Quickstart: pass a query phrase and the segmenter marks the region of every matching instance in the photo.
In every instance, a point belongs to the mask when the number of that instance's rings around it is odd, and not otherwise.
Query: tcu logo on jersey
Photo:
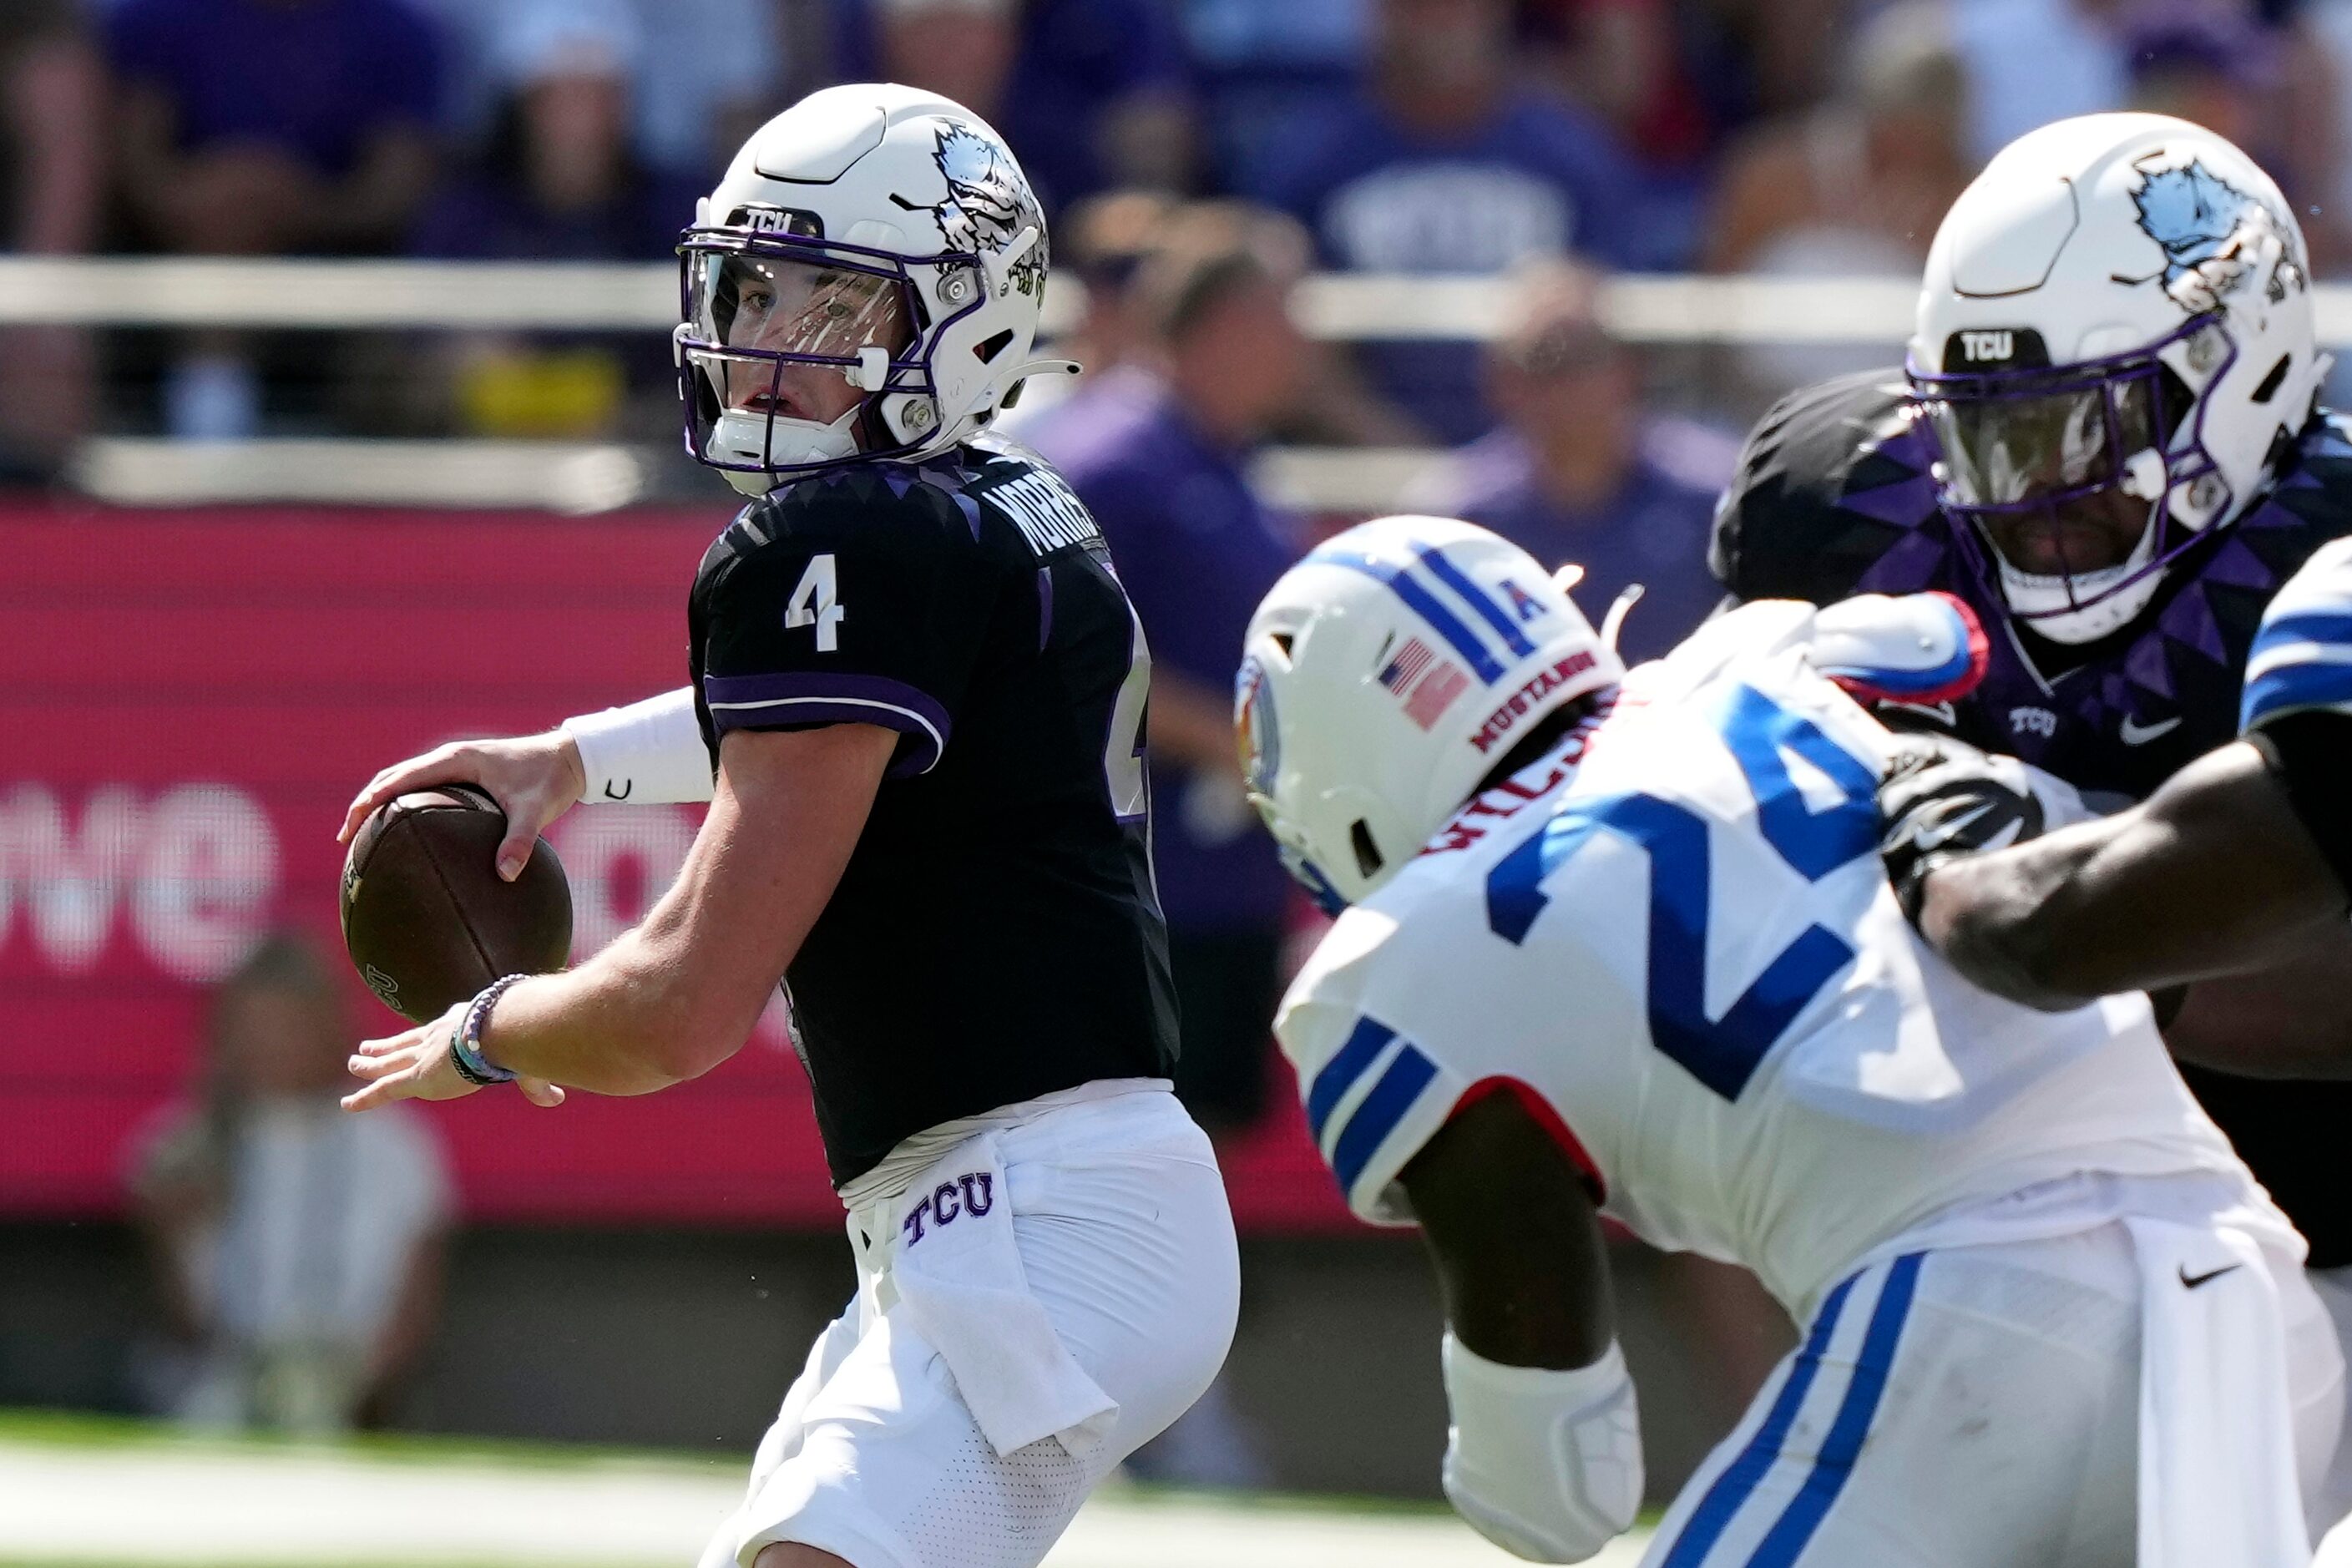
[[[2009,725],[2014,734],[2032,733],[2046,739],[2053,737],[2056,730],[2056,716],[2050,710],[2031,706],[2021,706],[2012,709],[2008,717]]]
[[[970,1173],[940,1184],[931,1193],[919,1198],[902,1222],[902,1232],[909,1247],[923,1239],[927,1216],[936,1227],[944,1227],[964,1215],[981,1218],[992,1211],[993,1172]]]
[[[1965,331],[1959,333],[1965,358],[1971,363],[2005,363],[2014,357],[2015,350],[2014,335],[2010,330],[1996,331]]]

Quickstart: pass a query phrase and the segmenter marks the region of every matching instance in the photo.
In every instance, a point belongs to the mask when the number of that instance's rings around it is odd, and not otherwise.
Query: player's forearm
[[[656,923],[659,911],[576,969],[520,983],[499,999],[485,1037],[485,1055],[495,1064],[529,1077],[608,1096],[631,1096],[655,1092],[706,1072],[732,1054],[748,1036],[767,996],[764,989],[730,1005],[698,979],[697,967],[674,924],[666,930]]]
[[[2344,894],[2259,752],[2242,743],[2223,748],[2189,765],[2140,808],[2046,836],[2011,850],[1951,861],[1928,876],[1919,924],[1930,942],[1972,981],[2029,1005],[2056,1010],[2116,992],[2153,989],[2261,968],[2291,952],[2315,922],[2341,918]]]
[[[2064,940],[2085,905],[2097,906],[2096,895],[2086,897],[2079,879],[2111,825],[2094,822],[2000,853],[1958,858],[1934,869],[1927,879],[1917,924],[1929,943],[1969,981],[2010,1000],[2045,1010],[2067,1010],[2104,993],[2084,969],[2083,952]]]
[[[610,1094],[648,1093],[710,1070],[740,1048],[830,897],[854,848],[897,738],[891,731],[860,723],[795,732],[738,731],[726,742],[727,773],[678,878],[639,925],[572,972],[519,983],[499,1000],[482,1043],[492,1064],[560,1085]]]

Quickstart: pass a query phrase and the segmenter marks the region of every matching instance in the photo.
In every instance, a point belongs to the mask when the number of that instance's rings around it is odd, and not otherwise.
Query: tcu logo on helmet
[[[2290,287],[2301,291],[2306,285],[2300,259],[2294,253],[2290,229],[2261,200],[2231,185],[2194,159],[2179,168],[2142,168],[2142,184],[2132,193],[2141,228],[2160,247],[2166,258],[2160,286],[2182,309],[2195,314],[2211,310],[2268,255],[2276,258],[2264,289],[2273,303],[2284,300]]]
[[[1959,333],[1964,357],[1971,363],[2007,362],[2015,356],[2014,332],[2004,331],[1965,331]]]
[[[1008,281],[1025,294],[1042,291],[1047,259],[1041,213],[1031,190],[997,143],[951,121],[939,129],[935,159],[949,187],[946,200],[922,209],[894,196],[903,207],[931,212],[950,249],[973,252],[1003,250],[1027,227],[1037,227],[1039,239],[1009,268]]]

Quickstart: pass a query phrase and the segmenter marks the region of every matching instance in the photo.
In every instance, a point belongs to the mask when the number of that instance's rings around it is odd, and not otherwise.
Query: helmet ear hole
[[[2276,394],[2290,369],[2291,356],[2282,354],[2252,395],[2251,401],[2257,405],[2267,405]]]
[[[1368,880],[1378,875],[1385,861],[1374,843],[1366,820],[1360,817],[1354,821],[1349,829],[1349,840],[1360,875]]]
[[[2189,420],[2197,395],[2169,363],[2159,361],[2158,368],[2158,390],[2164,431],[2178,433]]]

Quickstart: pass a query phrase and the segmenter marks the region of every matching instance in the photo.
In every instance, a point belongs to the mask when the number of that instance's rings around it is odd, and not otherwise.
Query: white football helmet
[[[2164,566],[2206,531],[2234,521],[2268,487],[2279,459],[2312,416],[2327,358],[2316,352],[2305,247],[2292,209],[2270,177],[2225,139],[2186,121],[2143,113],[2106,113],[2057,121],[2010,143],[1963,193],[1938,229],[1927,265],[1908,364],[1913,391],[1941,452],[1935,477],[1964,548],[1982,551],[2011,614],[2042,635],[2064,643],[2087,642],[2126,626],[2152,601]],[[2006,561],[1983,530],[1989,520],[2085,501],[2111,490],[2147,504],[2147,524],[2126,560],[2072,572],[2030,574]]]
[[[1333,537],[1284,574],[1253,615],[1236,688],[1236,727],[1246,787],[1293,873],[1329,912],[1369,895],[1412,857],[1538,723],[1557,708],[1621,682],[1623,664],[1535,558],[1486,530],[1458,520],[1403,515],[1368,521]]]
[[[1045,226],[1035,196],[1003,141],[974,114],[943,97],[899,85],[838,86],[812,94],[758,130],[740,151],[680,243],[684,320],[675,335],[689,452],[754,497],[785,479],[856,461],[921,458],[961,440],[990,420],[1027,374],[1075,365],[1029,360],[1049,262]],[[823,366],[866,395],[831,423],[791,416],[786,366]]]

